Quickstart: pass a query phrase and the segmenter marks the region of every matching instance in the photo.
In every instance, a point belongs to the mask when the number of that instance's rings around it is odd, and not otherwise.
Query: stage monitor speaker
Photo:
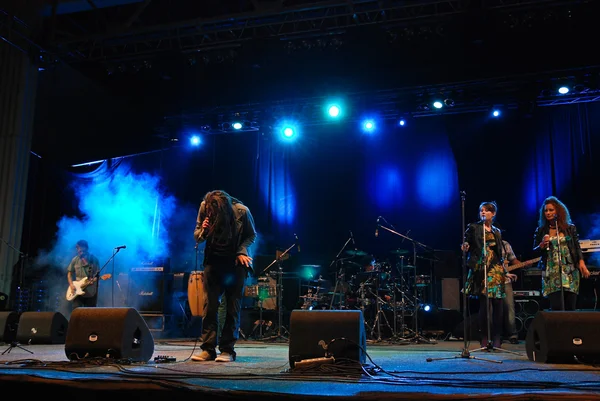
[[[549,312],[541,311],[536,314],[527,332],[526,341],[526,350],[529,360],[545,363],[568,363],[578,361],[600,362],[600,356],[600,313],[594,312],[553,311]]]
[[[8,301],[9,299],[7,294],[0,292],[0,311],[5,311],[8,307]]]
[[[22,344],[64,344],[68,327],[68,320],[64,315],[58,312],[23,312],[20,317],[18,325],[16,340]]]
[[[344,358],[364,364],[366,360],[366,335],[362,310],[351,310],[347,311],[337,310],[292,310],[290,317],[289,360],[290,367],[294,368],[296,363],[304,360],[332,356],[337,360]]]
[[[71,360],[92,357],[101,357],[119,359],[129,359],[136,362],[147,362],[152,356],[154,352],[154,339],[144,319],[136,309],[127,307],[98,307],[94,308],[77,308],[73,310],[70,320],[66,339],[65,352],[67,357]]]
[[[11,343],[16,340],[16,336],[19,319],[19,314],[16,312],[10,311],[8,312],[0,312],[0,342]]]

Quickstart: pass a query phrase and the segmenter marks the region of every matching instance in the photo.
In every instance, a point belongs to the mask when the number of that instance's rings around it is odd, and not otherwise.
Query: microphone
[[[113,249],[117,250],[124,249],[126,248],[126,245],[121,245],[123,246],[119,246]]]
[[[296,240],[296,244],[297,250],[300,254],[301,250],[298,237],[297,234],[294,233],[294,236]]]
[[[375,237],[378,237],[378,231],[379,233],[378,227],[379,229],[379,224],[381,217],[380,215],[377,219],[377,224],[375,232]]]

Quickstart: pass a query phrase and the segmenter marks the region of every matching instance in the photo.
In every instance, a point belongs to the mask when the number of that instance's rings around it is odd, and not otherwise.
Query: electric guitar
[[[537,258],[511,265],[506,266],[507,273],[508,271],[509,273],[514,270],[527,266],[531,265],[541,260],[542,259],[541,257],[537,257]]]
[[[73,281],[73,285],[76,287],[74,292],[69,285],[66,294],[66,301],[73,301],[77,297],[85,293],[85,288],[94,283],[97,279],[96,277],[90,278],[86,277],[78,281]],[[110,274],[105,274],[99,277],[102,280],[106,280],[111,278],[113,276]]]

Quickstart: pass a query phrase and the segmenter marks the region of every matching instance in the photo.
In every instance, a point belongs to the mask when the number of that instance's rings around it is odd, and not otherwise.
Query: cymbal
[[[405,255],[410,253],[411,252],[405,249],[394,249],[396,250],[392,250],[390,253],[397,255]]]
[[[363,251],[357,250],[346,250],[345,253],[349,255],[356,256],[364,256],[368,255],[368,253]]]

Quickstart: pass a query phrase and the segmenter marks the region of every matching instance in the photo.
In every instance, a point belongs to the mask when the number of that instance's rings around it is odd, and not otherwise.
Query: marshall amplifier
[[[128,306],[133,307],[141,313],[161,314],[165,312],[165,302],[168,285],[167,274],[165,274],[165,267],[161,266],[137,266],[131,268],[128,279]]]

